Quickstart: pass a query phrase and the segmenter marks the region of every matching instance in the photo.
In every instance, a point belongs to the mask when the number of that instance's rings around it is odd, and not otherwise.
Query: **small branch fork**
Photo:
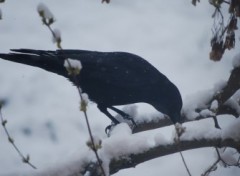
[[[15,143],[13,138],[11,137],[9,132],[6,126],[7,122],[8,121],[4,119],[2,113],[2,108],[3,104],[0,100],[0,115],[1,123],[6,134],[8,138],[9,143],[12,145],[17,152],[20,157],[22,158],[22,162],[27,164],[33,168],[33,169],[37,169],[30,161],[30,156],[28,155],[25,157]]]
[[[88,132],[90,137],[91,145],[92,143],[91,148],[96,156],[97,162],[101,171],[101,175],[106,176],[106,174],[103,168],[101,159],[100,158],[97,151],[98,150],[95,144],[93,136],[88,118],[86,106],[87,106],[87,102],[84,100],[80,86],[77,84],[76,83],[78,92],[80,98],[81,104],[80,110],[83,112],[87,126]],[[41,16],[43,24],[48,28],[51,33],[53,37],[55,42],[57,43],[57,47],[61,50],[63,50],[62,46],[61,45],[61,37],[56,35],[56,34],[52,28],[51,27],[51,23],[52,25],[54,21],[53,17],[49,19],[45,17],[44,12],[45,11],[39,11],[39,15]],[[74,67],[72,66],[70,61],[69,58],[66,58],[66,60],[68,67],[67,72],[68,70],[69,75],[71,75],[74,81],[74,82],[78,83],[77,77],[78,73],[79,75],[80,69],[79,72],[76,72]]]
[[[222,158],[220,153],[218,149],[219,148],[215,148],[217,155],[218,156],[215,162],[202,174],[200,175],[203,176],[207,176],[212,172],[217,170],[217,164],[218,166],[219,162],[222,162],[225,168],[226,167],[235,166],[240,167],[240,155],[236,163],[234,164],[229,164],[223,159]],[[226,149],[226,147],[225,147],[223,153]]]

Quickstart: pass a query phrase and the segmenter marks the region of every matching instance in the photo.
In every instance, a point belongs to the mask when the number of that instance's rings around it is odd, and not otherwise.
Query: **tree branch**
[[[204,139],[204,138],[200,140],[195,140],[191,141],[185,140],[180,141],[179,144],[175,144],[161,145],[154,147],[143,153],[129,155],[117,160],[118,159],[113,159],[110,164],[110,174],[113,174],[119,171],[119,170],[134,167],[139,164],[149,160],[157,158],[163,156],[175,153],[178,151],[179,145],[182,151],[183,151],[191,149],[194,149],[206,147],[220,147],[218,148],[225,147],[229,147],[236,148],[239,152],[240,150],[240,141],[235,141],[232,139],[224,139],[224,140],[220,138],[212,139]]]
[[[156,145],[142,152],[133,154],[134,153],[122,154],[114,158],[110,158],[110,165],[109,163],[110,175],[111,175],[123,169],[130,168],[134,167],[141,163],[157,158],[167,155],[172,154],[179,152],[179,148],[183,151],[200,148],[209,147],[216,147],[220,148],[225,147],[229,147],[234,148],[240,151],[240,139],[238,140],[231,138],[232,137],[226,138],[222,138],[221,135],[217,135],[220,137],[215,136],[210,138],[206,137],[199,138],[198,136],[192,136],[191,140],[187,139],[188,138],[184,139],[184,135],[183,138],[177,143],[173,143],[175,142],[171,141],[165,144]],[[80,169],[86,171],[91,165],[91,174],[88,171],[89,176],[100,176],[102,175],[97,171],[98,168],[96,163],[95,166],[97,167],[92,167],[94,165],[91,161],[91,163],[84,165],[85,169]],[[221,130],[218,130],[219,134],[221,134]],[[206,131],[202,131],[203,134]],[[71,176],[75,174],[70,174],[70,176]],[[92,172],[93,173],[95,174],[91,175]],[[85,172],[84,173],[81,174],[85,174]]]
[[[223,105],[239,88],[240,90],[240,67],[237,67],[233,69],[230,76],[226,86],[222,89],[222,91],[214,97],[218,101],[220,105]]]

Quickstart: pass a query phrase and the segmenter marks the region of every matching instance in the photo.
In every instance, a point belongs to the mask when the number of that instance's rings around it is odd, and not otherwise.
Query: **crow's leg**
[[[112,120],[113,123],[115,124],[119,124],[119,121],[114,118],[107,110],[107,107],[101,106],[98,105],[99,110]]]
[[[121,110],[118,109],[112,106],[108,108],[110,109],[121,115],[124,119],[130,120],[133,124],[135,126],[137,126],[133,118],[132,117]]]
[[[121,123],[117,120],[107,111],[107,107],[98,105],[99,110],[112,120],[112,124],[107,126],[105,129],[105,132],[108,136],[109,134],[110,130],[111,132],[112,127],[113,127],[118,124]]]
[[[125,119],[130,120],[134,120],[130,117],[131,116],[127,114],[121,110],[118,109],[112,106],[111,107],[107,107],[110,109],[114,111],[120,115]]]

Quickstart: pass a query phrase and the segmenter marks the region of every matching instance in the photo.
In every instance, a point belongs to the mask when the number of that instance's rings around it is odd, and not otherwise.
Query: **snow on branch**
[[[237,103],[239,105],[238,99],[239,101],[240,94],[236,92],[240,89],[240,67],[235,67],[232,71],[230,76],[227,82],[217,86],[213,90],[207,91],[206,90],[205,97],[203,93],[203,95],[198,96],[198,103],[197,103],[193,101],[189,103],[183,108],[183,112],[187,119],[192,119],[192,120],[201,118],[201,111],[206,110],[206,109],[211,110],[213,105],[212,102],[217,103],[218,108],[215,108],[214,112],[215,110],[216,115],[225,114],[230,114],[236,117],[240,116],[239,115],[239,106],[236,106]],[[192,105],[190,104],[193,103]]]
[[[165,139],[163,135],[157,134],[154,138],[154,144],[151,142],[147,142],[149,141],[148,136],[144,137],[137,134],[132,134],[130,128],[125,124],[120,124],[114,129],[111,137],[106,139],[102,141],[102,147],[99,151],[105,170],[111,175],[119,171],[119,170],[134,167],[139,164],[159,157],[187,150],[200,148],[207,147],[214,147],[218,148],[229,147],[235,150],[240,151],[240,119],[235,119],[231,124],[223,129],[217,129],[213,127],[207,128],[209,129],[199,128],[196,133],[196,128],[187,128],[180,138],[178,143],[174,142],[174,138],[170,136],[170,139]],[[78,168],[78,173],[80,169],[83,175],[87,173],[90,176],[100,176],[97,165],[94,161],[87,162],[80,162],[85,164]],[[225,158],[231,156],[227,153],[221,153],[222,158]],[[76,174],[74,171],[68,176]]]
[[[182,135],[177,143],[174,141],[174,137],[167,138],[162,134],[156,134],[152,137],[155,140],[149,139],[149,136],[143,136],[136,134],[132,134],[130,129],[127,125],[123,123],[115,127],[112,132],[112,136],[103,140],[102,139],[101,149],[99,149],[99,154],[101,158],[105,172],[111,175],[123,169],[130,168],[147,161],[153,159],[183,151],[200,148],[209,147],[222,148],[229,147],[230,151],[226,149],[226,153],[221,152],[221,160],[231,164],[235,161],[232,156],[237,154],[234,150],[240,152],[240,119],[233,119],[233,122],[221,130],[213,127],[203,128],[188,127]],[[73,176],[78,174],[92,176],[102,176],[95,158],[92,156],[92,152],[90,150],[83,153],[88,158],[83,157],[78,162],[68,163],[68,172],[64,175]],[[60,172],[58,167],[56,171],[48,174],[50,176],[56,175],[56,172]]]
[[[240,78],[239,80],[240,74],[240,67],[237,67],[232,70],[232,71],[229,79],[226,86],[224,87],[220,93],[215,96],[215,97],[218,101],[220,105],[224,104],[239,88],[240,90]]]

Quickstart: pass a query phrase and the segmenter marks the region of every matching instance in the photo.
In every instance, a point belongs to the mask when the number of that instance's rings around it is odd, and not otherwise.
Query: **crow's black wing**
[[[21,49],[17,50],[11,50],[14,52],[7,54],[0,54],[1,58],[11,61],[25,64],[41,68],[51,72],[53,72],[66,77],[69,78],[66,70],[63,65],[65,59],[73,59],[81,61],[83,67],[81,73],[86,81],[92,81],[106,83],[106,84],[121,87],[130,87],[143,86],[149,84],[153,85],[159,81],[163,83],[169,80],[154,67],[145,60],[138,56],[133,54],[122,52],[103,52],[80,50],[67,50],[47,51],[43,50]]]
[[[115,86],[122,87],[129,87],[143,86],[149,84],[155,85],[154,84],[160,81],[164,84],[164,81],[168,81],[168,79],[149,63],[145,60],[138,56],[133,54],[122,52],[101,52],[77,50],[62,50],[57,53],[59,57],[67,57],[73,59],[80,60],[83,66],[82,70],[80,74],[84,74],[84,77],[90,81],[93,80],[97,82],[100,82]]]

